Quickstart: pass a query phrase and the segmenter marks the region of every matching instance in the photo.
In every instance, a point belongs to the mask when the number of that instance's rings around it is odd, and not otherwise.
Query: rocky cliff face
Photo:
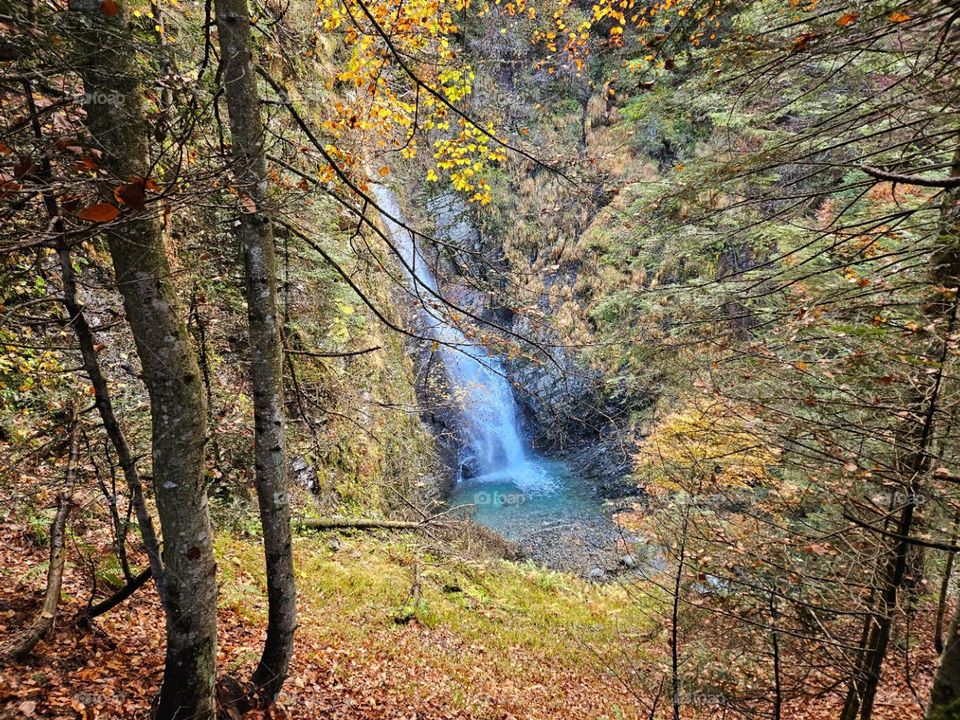
[[[453,191],[416,179],[405,185],[411,208],[424,209],[418,219],[442,241],[432,255],[451,283],[448,290],[478,313],[528,340],[518,349],[500,348],[523,413],[528,438],[543,452],[564,455],[608,497],[637,492],[630,476],[632,450],[662,389],[659,358],[647,357],[645,348],[622,348],[609,336],[619,320],[608,318],[621,292],[636,290],[666,278],[674,261],[659,247],[636,249],[636,243],[622,243],[645,215],[635,209],[637,202],[648,201],[663,168],[680,161],[697,123],[683,118],[668,101],[645,86],[631,85],[615,56],[585,69],[583,74],[548,74],[539,67],[536,48],[498,35],[495,18],[491,27],[473,28],[465,49],[477,70],[474,95],[485,103],[472,109],[476,118],[493,118],[536,159],[514,155],[491,180],[493,202],[481,210],[467,205]]]
[[[434,248],[425,248],[429,262],[439,270],[445,293],[487,320],[529,341],[529,352],[500,354],[523,415],[524,429],[534,448],[545,454],[564,457],[578,473],[592,481],[604,498],[636,494],[636,487],[628,478],[630,470],[629,443],[624,443],[625,411],[598,371],[588,366],[574,349],[568,348],[561,329],[550,321],[556,307],[548,295],[533,308],[533,314],[515,310],[509,298],[518,277],[531,278],[534,270],[530,264],[517,265],[511,245],[514,238],[485,228],[476,211],[451,192],[444,192],[410,203],[424,208],[422,220],[432,222],[433,237],[439,242]],[[418,396],[424,410],[421,415],[433,430],[442,459],[456,473],[458,438],[456,409],[448,400],[451,392],[439,363],[427,347],[418,349]],[[544,283],[557,288],[570,288],[578,279],[575,267],[558,265],[552,269],[536,268]],[[530,231],[521,220],[514,229]]]

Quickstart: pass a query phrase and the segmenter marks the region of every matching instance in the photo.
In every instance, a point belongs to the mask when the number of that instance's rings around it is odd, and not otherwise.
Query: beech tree
[[[153,486],[162,530],[167,644],[164,675],[155,715],[161,720],[214,718],[217,638],[217,588],[204,468],[207,416],[199,369],[167,258],[160,220],[154,213],[132,207],[104,227],[117,281],[143,370],[143,378],[151,401]],[[111,176],[104,189],[110,192],[118,182],[144,186],[150,173],[147,149],[148,126],[142,104],[142,90],[126,8],[93,0],[70,0],[76,63],[83,80],[86,97],[86,125],[93,140],[103,154],[103,165]]]
[[[260,109],[247,0],[216,0],[215,6],[226,104],[229,112],[234,163],[231,169],[238,197],[239,231],[244,257],[251,354],[251,378],[254,401],[255,435],[255,479],[265,550],[269,608],[267,634],[263,653],[252,679],[255,689],[267,704],[274,702],[285,680],[292,652],[296,622],[296,597],[291,542],[290,511],[285,448],[284,395],[281,325],[277,301],[277,276],[273,230],[269,212],[268,180],[264,147],[264,130]]]

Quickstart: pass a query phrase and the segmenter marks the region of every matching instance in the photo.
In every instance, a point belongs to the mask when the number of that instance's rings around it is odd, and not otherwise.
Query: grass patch
[[[510,664],[513,653],[519,650],[565,664],[578,665],[621,650],[626,639],[649,625],[650,606],[641,604],[621,586],[591,584],[571,575],[538,568],[531,564],[495,560],[480,562],[432,555],[419,539],[411,536],[338,535],[318,533],[294,539],[301,630],[316,636],[359,643],[404,629],[396,620],[401,615],[425,629],[451,635],[471,647],[482,647],[495,665]],[[257,541],[221,534],[215,543],[222,575],[221,604],[236,611],[249,620],[263,622],[266,610],[262,555]],[[420,602],[411,613],[410,602],[415,566],[420,586]]]

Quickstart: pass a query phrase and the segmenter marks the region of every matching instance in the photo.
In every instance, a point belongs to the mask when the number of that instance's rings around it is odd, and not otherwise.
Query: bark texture
[[[229,117],[234,161],[233,171],[240,198],[239,233],[244,255],[251,356],[251,372],[255,420],[255,479],[264,542],[269,607],[267,635],[262,656],[252,678],[255,692],[265,705],[275,702],[288,672],[296,626],[296,599],[291,542],[290,512],[286,466],[283,367],[281,328],[278,309],[275,249],[267,190],[268,182],[263,140],[264,134],[252,49],[249,14],[246,0],[216,0],[215,9],[221,55],[223,85]]]
[[[960,302],[960,188],[948,192],[944,200],[941,223],[940,248],[933,258],[933,275],[942,292],[939,304],[933,303],[933,310],[951,314],[950,331],[955,328],[958,302]],[[927,713],[928,720],[945,720],[960,717],[960,612],[955,612],[934,681]],[[955,154],[951,177],[960,179],[960,148]]]
[[[125,311],[133,333],[151,403],[152,427],[152,461],[156,500],[164,542],[163,554],[167,642],[164,677],[154,715],[161,720],[204,720],[215,717],[214,685],[217,641],[215,565],[203,470],[207,427],[205,403],[197,361],[189,339],[164,246],[160,221],[148,211],[138,213],[128,210],[105,230]],[[86,123],[93,138],[103,152],[102,166],[113,175],[115,183],[126,182],[130,176],[145,177],[148,171],[147,123],[142,103],[142,90],[128,19],[123,6],[113,15],[101,12],[99,0],[70,0],[73,39],[86,94]]]
[[[929,340],[925,359],[932,364],[933,373],[925,372],[916,380],[908,419],[902,429],[899,444],[903,451],[896,464],[903,491],[908,498],[917,497],[922,491],[922,483],[930,468],[936,433],[936,418],[944,384],[944,370],[951,352],[949,339],[956,328],[960,282],[960,191],[948,190],[943,197],[936,251],[930,256],[930,289],[925,310],[935,328]],[[900,511],[893,527],[893,541],[887,552],[878,604],[867,619],[865,630],[866,641],[858,658],[840,720],[853,720],[859,712],[860,720],[870,720],[890,639],[893,619],[905,581],[911,547],[910,536],[916,526],[916,504],[908,501]],[[941,658],[941,665],[932,692],[927,718],[960,717],[960,638],[954,636],[955,625]],[[953,158],[951,178],[960,177],[960,149]],[[957,714],[939,714],[944,706]]]

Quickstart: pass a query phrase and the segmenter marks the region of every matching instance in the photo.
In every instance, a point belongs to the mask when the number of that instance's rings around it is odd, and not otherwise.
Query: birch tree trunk
[[[106,233],[116,278],[135,341],[151,403],[153,480],[163,539],[164,584],[167,597],[165,673],[154,715],[160,720],[204,720],[215,717],[214,689],[216,672],[217,591],[211,530],[203,471],[207,428],[205,404],[195,353],[191,345],[165,251],[160,223],[154,215],[127,210],[123,219],[114,222]],[[110,14],[101,10],[100,0],[69,0],[74,23],[72,35],[86,95],[86,125],[103,154],[102,167],[112,174],[115,183],[126,182],[130,176],[145,178],[148,171],[147,127],[135,50],[125,9]]]
[[[251,352],[251,372],[255,421],[255,480],[262,526],[266,566],[269,608],[267,635],[262,656],[253,676],[254,690],[266,705],[275,701],[288,672],[296,624],[296,598],[292,559],[290,513],[286,467],[281,328],[278,310],[275,250],[269,207],[263,126],[255,71],[247,0],[215,0],[215,11],[220,45],[224,92],[230,121],[235,182],[240,195],[239,233],[245,260],[247,305]]]

